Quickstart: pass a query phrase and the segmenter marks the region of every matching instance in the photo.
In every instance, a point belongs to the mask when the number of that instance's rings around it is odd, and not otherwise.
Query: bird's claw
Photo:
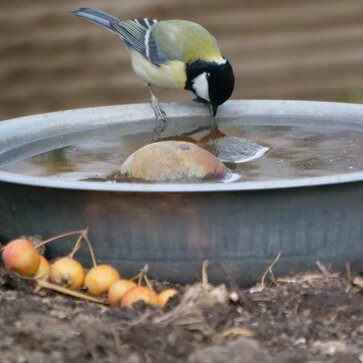
[[[165,117],[166,119],[166,114],[164,110],[161,107],[159,103],[157,98],[155,96],[151,98],[151,105],[154,111],[155,115],[157,119],[161,119],[165,122],[166,122]]]
[[[157,117],[157,123],[153,131],[153,136],[152,141],[156,141],[156,140],[160,139],[162,132],[164,132],[166,128],[166,122],[165,118]]]
[[[160,138],[161,134],[165,131],[166,127],[166,114],[164,110],[161,107],[156,97],[154,95],[151,100],[151,104],[154,111],[157,123],[153,131],[153,141],[155,141]]]
[[[165,131],[166,127],[166,115],[165,111],[161,107],[158,99],[153,92],[151,85],[147,84],[150,92],[151,100],[151,105],[153,109],[157,122],[157,124],[154,129],[153,132],[153,137],[152,141],[154,141],[160,138],[162,132]]]

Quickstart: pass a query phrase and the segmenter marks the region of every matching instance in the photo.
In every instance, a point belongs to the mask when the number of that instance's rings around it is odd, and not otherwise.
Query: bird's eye
[[[208,78],[210,77],[210,73],[208,71],[206,74],[207,79]]]

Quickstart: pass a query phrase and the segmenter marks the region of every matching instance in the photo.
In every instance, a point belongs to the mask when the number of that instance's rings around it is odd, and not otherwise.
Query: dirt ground
[[[49,290],[34,291],[35,283],[30,280],[22,280],[0,268],[0,363],[84,362],[165,363],[171,362],[204,363],[251,363],[318,363],[322,362],[341,363],[363,363],[363,289],[349,283],[346,277],[323,269],[289,278],[277,279],[269,287],[257,285],[249,289],[239,290],[231,288],[227,277],[226,286],[217,286],[198,284],[178,287],[179,294],[173,298],[163,310],[139,305],[135,310],[115,309],[65,296]],[[154,282],[155,290],[161,289],[162,283]]]

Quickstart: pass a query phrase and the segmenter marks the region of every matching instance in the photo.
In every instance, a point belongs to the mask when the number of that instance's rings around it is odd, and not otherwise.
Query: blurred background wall
[[[363,96],[363,0],[145,0],[89,0],[85,1],[35,0],[0,0],[0,119],[64,109],[148,101],[148,93],[143,83],[132,72],[127,53],[117,37],[97,26],[70,15],[68,11],[83,6],[98,7],[122,18],[151,17],[165,19],[179,18],[191,20],[201,23],[215,35],[225,56],[230,60],[235,70],[237,81],[233,99],[301,99],[362,102]],[[193,95],[188,92],[161,91],[157,93],[163,101],[191,99]]]

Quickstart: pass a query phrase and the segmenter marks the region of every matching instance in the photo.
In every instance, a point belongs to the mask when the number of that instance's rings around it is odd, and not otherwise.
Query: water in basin
[[[245,138],[269,148],[269,151],[258,158],[244,163],[226,163],[233,172],[241,177],[238,181],[255,181],[325,176],[344,173],[363,171],[363,125],[333,122],[319,122],[300,119],[254,118],[239,120],[241,119],[224,119],[219,128],[220,132],[228,136]],[[127,125],[123,125],[99,128],[35,141],[0,153],[0,170],[30,176],[56,178],[73,181],[85,180],[96,181],[113,181],[122,163],[130,154],[150,141],[151,132],[128,133]],[[169,119],[165,138],[200,142],[208,139],[206,130],[197,131],[194,127],[186,130],[183,126],[183,120]]]

